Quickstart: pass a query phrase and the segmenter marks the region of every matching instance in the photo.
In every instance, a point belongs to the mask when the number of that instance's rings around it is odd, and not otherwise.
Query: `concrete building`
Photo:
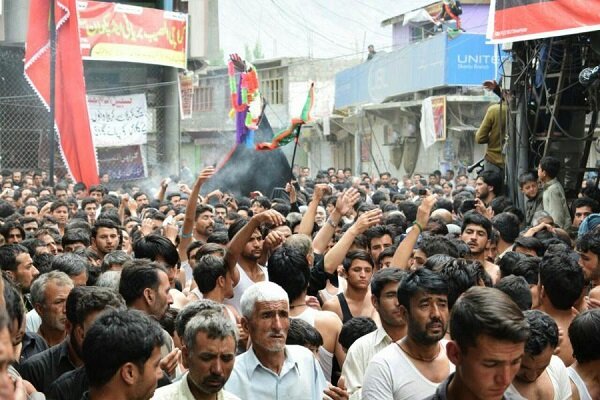
[[[337,142],[333,166],[337,168],[350,167],[357,172],[365,171],[371,174],[387,171],[398,177],[416,172],[428,173],[436,169],[458,171],[483,157],[485,146],[474,144],[474,135],[489,105],[498,100],[493,94],[485,93],[481,85],[484,80],[497,79],[500,66],[497,48],[485,44],[485,31],[489,1],[482,0],[462,1],[463,7],[462,22],[466,33],[448,32],[454,21],[448,22],[441,28],[433,24],[430,17],[438,14],[441,9],[441,1],[422,0],[402,3],[394,16],[382,22],[383,25],[393,24],[393,49],[388,52],[378,52],[373,59],[338,73],[336,77],[335,109],[333,118],[336,127],[325,140]],[[421,127],[423,100],[443,101],[443,134],[434,139],[425,137]]]
[[[359,60],[339,60],[299,58],[281,58],[270,60],[259,60],[253,63],[258,71],[261,91],[266,100],[265,113],[275,133],[287,127],[291,119],[300,115],[311,82],[315,82],[315,102],[312,113],[314,122],[302,128],[299,151],[296,156],[297,164],[304,165],[327,166],[333,162],[336,144],[324,141],[318,148],[311,147],[312,138],[317,137],[322,130],[322,121],[330,118],[333,109],[335,90],[335,73],[356,64]],[[192,119],[182,121],[182,157],[197,169],[210,164],[219,164],[228,149],[233,147],[235,140],[235,121],[229,116],[230,106],[230,95],[226,66],[203,70],[195,74],[193,109]],[[285,154],[291,160],[293,145],[282,147]]]
[[[2,78],[0,86],[0,97],[12,99],[0,103],[0,168],[15,169],[46,169],[48,164],[47,114],[23,78],[23,55],[28,23],[29,0],[2,0],[0,10],[0,74]],[[180,113],[179,109],[178,70],[172,67],[143,63],[85,60],[84,65],[87,94],[100,94],[108,96],[144,94],[148,109],[148,142],[140,148],[149,176],[163,176],[179,173],[180,147]],[[206,66],[206,60],[219,53],[217,0],[151,0],[139,1],[119,1],[121,3],[176,12],[189,13],[188,57],[187,70],[197,70]],[[103,153],[99,151],[100,172],[118,172],[119,164],[102,163]],[[57,152],[57,175],[61,175],[60,165]],[[12,100],[15,96],[20,97],[19,101]]]

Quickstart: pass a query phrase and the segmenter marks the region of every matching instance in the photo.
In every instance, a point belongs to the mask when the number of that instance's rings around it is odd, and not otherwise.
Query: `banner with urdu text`
[[[144,94],[131,94],[133,95],[115,96],[110,96],[88,95],[87,100],[90,119],[90,124],[94,140],[94,144],[96,148],[105,147],[125,146],[146,144],[147,140],[148,122],[149,122],[146,98]]]
[[[487,37],[493,43],[500,43],[520,41],[567,35],[600,30],[600,1],[594,0],[490,0],[490,12],[488,22]]]
[[[122,4],[94,1],[77,1],[78,8],[81,50],[83,59],[144,63],[161,65],[185,69],[187,64],[187,14]]]

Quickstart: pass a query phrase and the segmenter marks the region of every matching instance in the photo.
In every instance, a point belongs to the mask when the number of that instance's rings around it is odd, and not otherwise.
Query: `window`
[[[214,93],[213,91],[213,87],[207,86],[200,86],[194,91],[193,106],[193,112],[201,112],[212,111],[213,107],[213,97]]]
[[[282,70],[279,68],[277,69],[272,69],[264,71],[260,71],[260,81],[261,89],[262,93],[266,100],[268,104],[284,104],[284,81],[281,75]]]

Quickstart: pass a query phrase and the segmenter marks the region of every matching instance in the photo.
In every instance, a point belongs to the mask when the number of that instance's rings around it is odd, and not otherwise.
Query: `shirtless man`
[[[568,334],[573,350],[573,354],[576,360],[574,364],[568,368],[569,377],[571,378],[571,386],[573,394],[572,400],[588,400],[600,398],[600,309],[593,309],[584,312],[575,318],[569,328]]]
[[[374,265],[370,254],[362,250],[355,250],[349,252],[343,262],[344,271],[346,276],[347,286],[346,290],[324,303],[323,310],[328,311],[333,311],[344,323],[354,317],[363,316],[378,320],[377,312],[371,301],[370,282],[374,269]]]
[[[492,225],[491,221],[482,215],[474,211],[472,211],[465,214],[461,231],[461,240],[469,246],[470,252],[470,259],[476,260],[480,261],[491,278],[495,285],[500,279],[500,270],[498,266],[490,262],[485,259],[485,248],[491,235]]]
[[[320,311],[310,307],[307,303],[306,295],[309,283],[310,271],[309,263],[303,251],[297,247],[285,245],[274,251],[268,262],[269,280],[279,285],[287,292],[290,299],[290,309],[289,314],[290,318],[301,319],[315,328],[321,335],[323,339],[323,344],[318,350],[320,364],[327,380],[331,381],[334,354],[340,365],[343,364],[345,354],[338,340],[342,325],[340,318],[331,311]]]
[[[584,286],[584,271],[570,255],[561,253],[562,254],[547,254],[542,260],[540,267],[540,278],[538,283],[539,303],[539,309],[550,315],[556,322],[558,326],[563,332],[567,332],[574,317],[573,308],[577,303],[581,296]],[[570,366],[574,361],[573,353],[569,339],[565,337],[560,346],[560,351],[558,355],[563,361],[566,366]]]
[[[369,227],[377,225],[381,221],[382,211],[378,208],[361,214],[353,225],[349,228],[335,245],[325,254],[324,265],[326,271],[337,268],[342,263],[347,281],[347,287],[344,292],[325,302],[322,310],[334,311],[344,322],[354,317],[363,316],[378,320],[377,313],[370,299],[370,293],[369,282],[374,270],[374,265],[370,254],[363,250],[354,250],[349,252],[353,245],[356,237],[365,232]]]
[[[553,354],[558,346],[559,336],[558,327],[555,321],[547,314],[537,310],[531,310],[523,312],[530,326],[530,335],[525,345],[525,353],[521,360],[520,368],[507,392],[519,395],[524,398],[531,400],[557,399],[562,400],[571,399],[571,389],[567,369],[561,359]]]
[[[262,258],[264,240],[259,228],[261,224],[266,223],[275,226],[283,225],[285,221],[284,217],[278,212],[274,210],[268,210],[255,215],[248,221],[241,219],[236,221],[229,227],[230,241],[225,259],[226,259],[233,284],[234,294],[232,299],[226,299],[224,303],[232,305],[239,312],[241,311],[240,306],[240,300],[244,290],[255,283],[268,280],[268,276],[267,267],[261,266],[258,261]]]

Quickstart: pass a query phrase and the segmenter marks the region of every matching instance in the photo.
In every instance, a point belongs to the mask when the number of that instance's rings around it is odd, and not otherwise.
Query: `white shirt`
[[[400,348],[396,343],[392,343],[374,356],[368,366],[365,373],[362,392],[363,400],[420,400],[433,395],[440,383],[430,381],[416,368],[412,362]],[[445,352],[447,340],[440,340],[441,351]],[[455,369],[454,365],[449,362],[449,373],[453,373]]]
[[[371,359],[380,351],[392,343],[392,340],[382,327],[356,340],[349,349],[340,375],[345,377],[346,386],[351,399],[360,399],[361,397],[364,374]]]
[[[255,283],[247,274],[243,268],[238,264],[235,265],[239,273],[239,279],[238,283],[234,287],[234,296],[230,299],[225,299],[223,303],[233,306],[237,310],[239,314],[242,314],[241,309],[240,301],[244,291]],[[264,281],[268,281],[268,272],[267,268],[259,265],[258,266],[263,273],[265,278]]]
[[[234,368],[230,377],[225,386],[226,390],[245,400],[259,399],[264,400],[317,400],[323,398],[323,392],[328,386],[320,366],[310,351],[304,347],[295,345],[285,345],[285,360],[279,375],[262,365],[256,356],[252,348],[236,358]]]
[[[29,332],[37,333],[42,322],[41,318],[35,309],[30,310],[32,311],[27,312],[26,317],[26,331]]]
[[[557,356],[552,355],[550,363],[546,369],[546,371],[552,383],[554,393],[553,400],[566,400],[571,398],[572,394],[568,371],[562,360]],[[520,394],[513,384],[511,384],[506,392],[520,396]],[[525,399],[522,395],[520,399]]]
[[[181,379],[169,385],[156,389],[152,400],[196,400],[192,393],[187,380],[188,372]],[[217,393],[217,400],[241,400],[236,396],[223,390],[222,390]]]

